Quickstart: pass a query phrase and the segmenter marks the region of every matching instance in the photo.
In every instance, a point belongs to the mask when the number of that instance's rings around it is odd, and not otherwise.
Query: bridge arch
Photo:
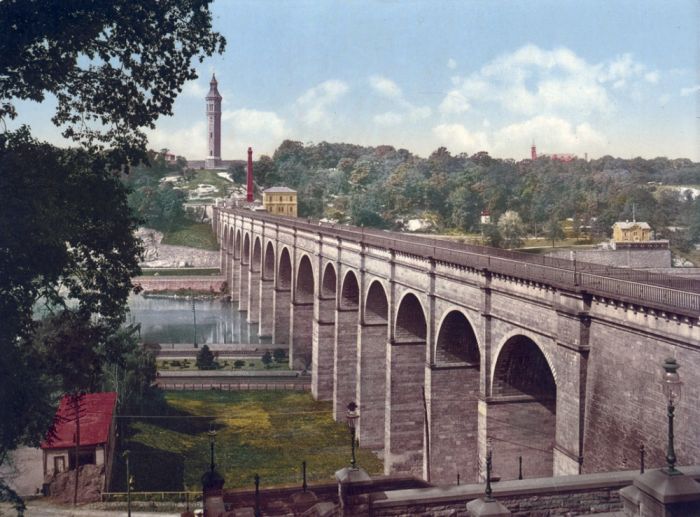
[[[404,473],[423,477],[424,419],[420,417],[423,406],[423,390],[425,379],[427,324],[426,314],[417,296],[411,292],[407,292],[400,300],[396,317],[394,339],[387,354],[388,362],[387,387],[388,391],[386,425],[388,432],[385,438],[385,473]]]
[[[304,254],[300,257],[297,273],[296,282],[295,301],[298,303],[313,303],[314,289],[315,285],[313,267],[308,255]]]
[[[452,309],[445,312],[438,324],[438,328],[437,337],[435,343],[435,354],[436,362],[460,362],[476,364],[480,363],[480,346],[473,325],[467,315],[459,309]]]
[[[234,249],[234,259],[240,259],[241,255],[241,244],[242,246],[241,237],[241,231],[239,228],[236,232],[235,236]]]
[[[379,280],[373,280],[370,285],[365,300],[365,309],[364,313],[365,319],[365,323],[370,324],[382,324],[387,325],[389,320],[388,300],[384,286]]]
[[[323,274],[321,284],[321,295],[323,299],[335,298],[336,293],[337,277],[336,271],[334,265],[330,262],[328,262],[323,270]],[[335,317],[333,313],[333,319]]]
[[[250,234],[246,232],[243,239],[243,248],[241,258],[241,265],[249,265],[250,259],[250,246],[251,248],[250,239],[251,241]]]
[[[314,328],[312,338],[312,376],[311,387],[312,395],[318,400],[333,400],[335,369],[335,340],[337,275],[334,264],[329,261],[322,268],[322,275],[320,282],[317,317],[314,321]]]
[[[255,238],[253,249],[253,255],[252,259],[251,270],[256,272],[260,272],[261,268],[262,258],[262,242],[259,236]]]
[[[396,341],[412,341],[425,343],[427,335],[427,321],[426,314],[420,301],[416,295],[410,292],[406,292],[399,302],[396,318],[394,334]]]
[[[296,272],[290,319],[290,363],[294,369],[313,370],[313,327],[315,284],[314,270],[309,256],[305,253],[300,256]]]
[[[361,444],[374,450],[383,450],[385,439],[385,417],[387,361],[386,361],[389,315],[388,299],[384,286],[380,280],[375,279],[370,282],[364,301],[363,321],[360,327],[360,333],[358,341],[358,374],[356,391],[358,403],[364,416],[359,422],[359,439]]]
[[[290,253],[287,247],[283,247],[280,254],[278,271],[277,276],[277,286],[281,289],[290,289],[292,281],[292,270]]]
[[[353,271],[348,271],[345,275],[342,285],[341,294],[340,305],[342,309],[357,310],[359,306],[360,295],[357,277]]]
[[[264,262],[263,269],[262,273],[265,280],[273,280],[275,276],[275,252],[273,244],[270,240],[266,246],[263,260]]]
[[[557,386],[554,370],[543,349],[533,338],[523,333],[515,333],[505,338],[498,348],[493,367],[491,400],[496,403],[489,404],[487,425],[489,438],[493,441],[494,449],[499,448],[498,455],[494,454],[494,468],[503,473],[504,480],[517,478],[518,456],[522,456],[524,477],[547,477],[553,475],[553,457],[556,433],[556,412]]]
[[[273,299],[273,311],[274,315],[273,336],[273,342],[276,344],[289,344],[290,332],[290,316],[292,273],[292,263],[289,249],[284,245],[279,252],[278,264],[276,270],[276,275]]]
[[[461,308],[450,307],[446,310],[439,323],[435,343],[435,362],[429,379],[430,387],[429,407],[430,417],[430,480],[439,483],[452,483],[458,476],[466,482],[478,482],[478,405],[480,389],[480,372],[481,360],[478,342],[473,326]],[[452,461],[444,461],[448,457]]]

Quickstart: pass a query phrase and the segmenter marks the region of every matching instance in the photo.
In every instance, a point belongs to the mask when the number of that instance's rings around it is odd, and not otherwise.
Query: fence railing
[[[642,303],[653,308],[693,317],[700,317],[700,280],[693,279],[640,270],[623,268],[546,256],[459,243],[445,240],[343,225],[339,226],[308,219],[295,219],[239,209],[220,208],[224,213],[285,226],[303,231],[340,239],[450,264],[482,270],[548,284],[558,288],[579,291],[632,303]]]

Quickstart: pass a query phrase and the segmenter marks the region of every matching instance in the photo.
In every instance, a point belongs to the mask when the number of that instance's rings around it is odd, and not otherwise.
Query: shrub
[[[218,365],[215,361],[214,356],[210,349],[209,349],[208,345],[204,345],[197,354],[196,363],[197,368],[201,370],[212,370],[216,369]]]
[[[273,351],[273,355],[275,362],[280,363],[284,362],[287,358],[287,356],[285,350],[281,348],[277,348]]]
[[[266,368],[269,368],[271,363],[272,363],[272,356],[269,351],[267,351],[263,354],[261,359]]]
[[[241,360],[235,360],[233,364],[234,364],[234,368],[239,369],[245,366],[245,361]]]
[[[170,363],[172,367],[178,367],[178,368],[182,366],[181,362],[178,360],[174,360]]]

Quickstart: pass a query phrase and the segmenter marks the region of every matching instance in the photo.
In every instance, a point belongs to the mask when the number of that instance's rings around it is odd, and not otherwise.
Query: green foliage
[[[275,348],[273,352],[273,357],[276,363],[281,363],[287,360],[287,355],[285,350],[281,348]]]
[[[561,240],[566,236],[560,222],[556,216],[553,216],[546,224],[544,229],[545,235],[551,242],[553,247],[557,240]]]
[[[245,367],[245,361],[243,360],[237,359],[239,360],[235,360],[233,364],[234,364],[234,368],[239,369],[241,369],[244,365]]]
[[[43,101],[47,93],[55,95],[58,104],[52,122],[64,127],[63,136],[92,145],[101,144],[110,150],[106,155],[112,163],[122,166],[130,156],[132,163],[138,163],[145,147],[145,136],[140,128],[151,127],[159,115],[170,114],[174,100],[185,82],[197,78],[194,63],[224,49],[225,39],[211,30],[211,15],[208,8],[209,0],[176,0],[169,2],[134,3],[128,0],[81,3],[38,0],[30,3],[18,2],[0,2],[0,17],[3,21],[4,36],[0,42],[0,69],[14,72],[0,75],[0,91],[2,95],[0,118],[16,114],[13,99]]]
[[[452,155],[444,148],[437,149],[426,160],[413,155],[408,151],[387,146],[369,147],[324,142],[304,145],[300,142],[284,141],[267,164],[264,179],[258,178],[261,187],[284,185],[299,190],[299,216],[325,217],[366,227],[398,227],[398,221],[423,217],[427,213],[434,214],[437,229],[444,232],[456,229],[469,233],[480,233],[480,211],[488,209],[495,220],[509,210],[520,213],[524,233],[538,236],[556,213],[560,220],[571,218],[596,238],[608,238],[611,225],[618,220],[631,219],[634,205],[638,221],[644,219],[660,232],[665,226],[689,224],[691,201],[680,199],[676,193],[659,195],[654,184],[694,184],[700,182],[700,164],[684,159],[625,160],[607,156],[597,160],[562,163],[546,158],[518,162],[493,158],[486,153]],[[495,229],[486,229],[492,244],[500,243]]]
[[[219,246],[210,224],[185,221],[174,227],[164,235],[162,243],[165,244],[194,247],[197,248],[217,251]]]
[[[196,365],[198,369],[203,370],[213,370],[218,368],[218,365],[215,360],[214,355],[206,344],[198,351],[196,359]]]
[[[272,362],[273,361],[271,353],[267,350],[262,356],[261,360],[265,367],[268,368]]]
[[[510,249],[522,246],[525,229],[521,219],[518,213],[514,211],[506,211],[499,219],[497,224],[499,233],[501,236],[503,246]]]

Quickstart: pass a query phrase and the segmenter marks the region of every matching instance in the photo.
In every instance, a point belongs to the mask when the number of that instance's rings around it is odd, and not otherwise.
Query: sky
[[[166,148],[191,160],[207,156],[205,102],[211,76],[215,71],[222,97],[222,159],[243,159],[248,145],[257,153],[271,155],[284,138],[306,142],[344,142],[367,145],[389,144],[425,156],[442,145],[454,153],[487,151],[494,157],[521,159],[528,157],[533,140],[540,154],[571,153],[592,158],[601,156],[689,158],[700,162],[700,0],[649,1],[444,0],[215,0],[212,5],[214,28],[227,38],[226,52],[197,64],[199,79],[186,84],[176,102],[173,116],[159,119],[156,129],[147,132],[152,149]],[[59,131],[48,123],[54,107],[50,100],[41,105],[19,104],[21,120],[30,124],[38,136],[60,144]]]

